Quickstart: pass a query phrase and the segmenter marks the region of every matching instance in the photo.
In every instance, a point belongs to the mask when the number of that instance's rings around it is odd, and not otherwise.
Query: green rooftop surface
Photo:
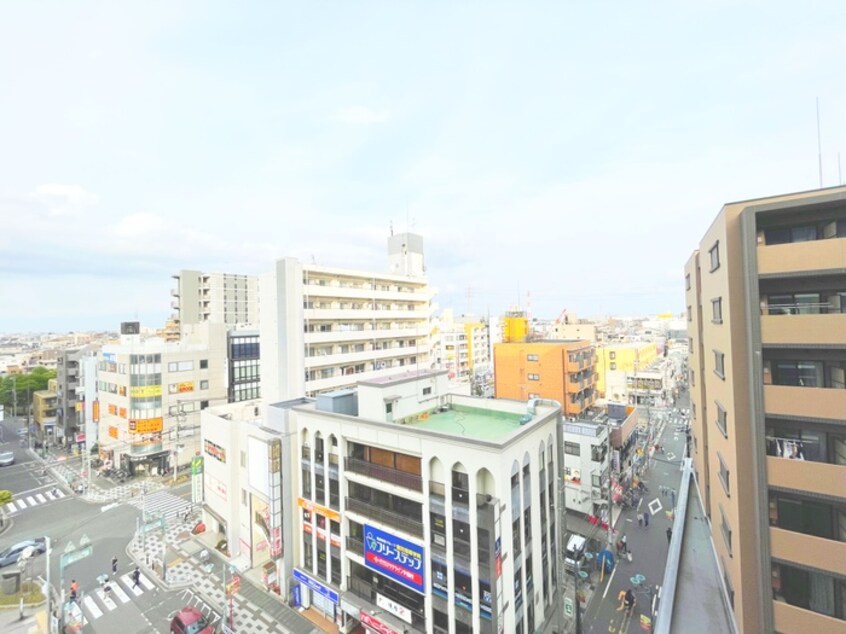
[[[457,405],[453,405],[448,411],[429,414],[428,418],[421,418],[407,425],[418,429],[434,431],[471,439],[496,442],[503,440],[520,428],[521,414],[488,410]]]

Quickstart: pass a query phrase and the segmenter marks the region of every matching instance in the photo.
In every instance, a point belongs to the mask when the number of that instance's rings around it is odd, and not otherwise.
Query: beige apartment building
[[[692,453],[700,492],[710,521],[713,540],[738,628],[745,634],[763,632],[832,634],[846,631],[846,282],[846,186],[728,204],[724,206],[685,266],[687,318],[690,341],[690,381],[692,420]]]

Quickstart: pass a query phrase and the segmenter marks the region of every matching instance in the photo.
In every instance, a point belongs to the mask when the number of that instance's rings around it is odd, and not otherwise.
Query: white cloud
[[[356,106],[339,109],[335,114],[334,119],[340,122],[353,125],[372,125],[382,123],[388,120],[389,117],[387,111],[379,111],[363,106]]]
[[[69,216],[77,215],[84,209],[95,206],[99,203],[99,197],[95,194],[86,190],[81,186],[73,184],[69,185],[56,183],[37,185],[32,196],[34,200],[46,207],[51,216]]]
[[[145,237],[155,232],[161,232],[164,225],[163,219],[159,216],[154,214],[143,212],[139,212],[123,217],[114,228],[114,232],[118,237],[125,238],[136,238]]]

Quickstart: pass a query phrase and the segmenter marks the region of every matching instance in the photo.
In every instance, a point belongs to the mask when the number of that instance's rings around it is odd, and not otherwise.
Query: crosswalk
[[[58,488],[51,490],[47,490],[42,493],[36,493],[26,496],[22,496],[18,499],[6,504],[5,508],[8,514],[12,514],[28,508],[66,497],[67,493]]]
[[[129,503],[140,509],[143,509],[148,517],[154,517],[162,514],[166,520],[170,520],[182,515],[193,506],[191,502],[166,491],[158,491],[142,497],[137,497]]]
[[[131,573],[125,573],[110,583],[111,592],[108,596],[103,588],[99,588],[84,595],[81,600],[82,609],[89,621],[97,620],[105,614],[113,611],[131,601],[133,597],[138,597],[155,587],[151,580],[141,573],[139,577],[139,584],[135,586]]]

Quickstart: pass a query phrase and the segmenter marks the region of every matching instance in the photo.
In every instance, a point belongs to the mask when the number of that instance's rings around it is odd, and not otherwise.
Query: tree
[[[35,368],[30,372],[25,374],[11,375],[3,377],[0,383],[0,392],[2,392],[2,400],[8,411],[11,411],[12,406],[15,401],[13,393],[17,391],[17,402],[19,406],[26,405],[26,401],[27,389],[29,389],[31,399],[31,393],[38,390],[45,390],[49,380],[56,377],[56,371],[40,366]]]
[[[12,501],[13,497],[13,493],[8,490],[0,490],[0,505],[4,505]]]

